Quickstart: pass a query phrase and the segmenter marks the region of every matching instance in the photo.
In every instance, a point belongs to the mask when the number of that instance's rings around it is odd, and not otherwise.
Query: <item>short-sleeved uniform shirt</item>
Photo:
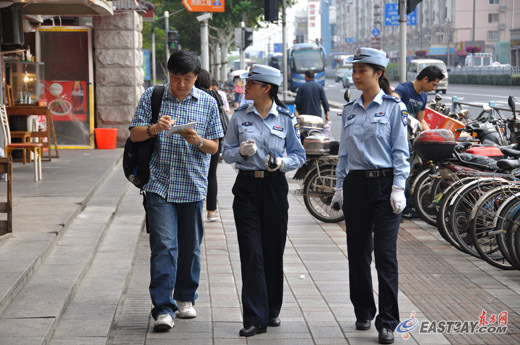
[[[204,153],[196,146],[189,143],[179,134],[168,135],[167,131],[163,131],[156,137],[154,150],[150,162],[150,181],[144,186],[145,191],[158,194],[169,202],[180,203],[195,202],[205,199],[207,191],[207,177],[209,168],[210,154]],[[181,102],[169,92],[169,84],[166,84],[159,115],[169,115],[174,120],[176,125],[186,124],[195,121],[195,130],[203,139],[218,139],[224,136],[216,101],[212,96],[195,87],[191,91],[189,95]],[[142,95],[129,128],[149,125],[151,121],[151,97],[154,87],[150,87]]]
[[[409,114],[415,117],[418,112],[425,109],[427,102],[427,95],[424,91],[418,94],[415,89],[412,82],[404,82],[396,87],[395,92],[400,95],[401,100],[405,103]]]

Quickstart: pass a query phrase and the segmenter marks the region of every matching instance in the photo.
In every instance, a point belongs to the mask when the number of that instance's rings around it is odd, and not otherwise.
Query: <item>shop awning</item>
[[[109,15],[113,15],[113,10],[111,1],[105,0],[10,0],[14,3],[18,3],[23,5],[22,14],[27,15],[52,15],[75,16],[86,16]]]

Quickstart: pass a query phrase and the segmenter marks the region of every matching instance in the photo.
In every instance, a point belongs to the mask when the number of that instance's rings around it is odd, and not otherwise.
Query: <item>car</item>
[[[347,68],[338,68],[336,71],[335,78],[335,82],[340,82],[342,79],[343,74],[346,72]]]
[[[352,69],[346,69],[346,70],[343,74],[341,80],[343,88],[347,89],[353,84],[352,73]]]
[[[432,65],[440,68],[444,75],[444,78],[440,81],[435,90],[437,92],[441,92],[446,95],[448,84],[448,75],[449,69],[447,69],[446,65],[443,60],[431,59],[415,59],[410,61],[408,70],[407,75],[407,80],[412,81],[416,80],[417,75],[426,67]]]

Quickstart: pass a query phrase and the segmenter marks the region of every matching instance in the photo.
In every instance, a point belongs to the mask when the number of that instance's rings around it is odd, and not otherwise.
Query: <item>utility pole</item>
[[[202,68],[206,70],[207,71],[209,71],[209,38],[208,19],[201,21],[201,44],[202,64]]]
[[[152,34],[152,59],[152,79],[153,85],[156,85],[156,63],[155,44],[155,18],[153,22],[152,20],[151,28]]]
[[[406,65],[407,55],[406,26],[406,0],[399,0],[399,10],[400,20],[399,18],[400,26],[400,40],[399,63],[399,77],[400,83],[406,82]]]
[[[475,25],[476,5],[476,0],[473,0],[473,7],[472,30],[472,47],[476,46],[475,45]]]
[[[165,20],[165,24],[166,46],[166,66],[168,61],[169,60],[170,54],[168,39],[169,23],[169,13],[168,11],[164,11]]]
[[[287,43],[286,20],[286,6],[287,8],[286,0],[282,0],[282,36],[283,68],[283,102],[286,102],[286,96],[288,87],[287,72],[288,68],[287,63]]]

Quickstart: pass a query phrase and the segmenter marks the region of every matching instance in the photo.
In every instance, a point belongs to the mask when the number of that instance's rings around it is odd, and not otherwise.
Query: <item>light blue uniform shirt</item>
[[[344,179],[349,170],[369,170],[389,168],[394,168],[393,185],[403,188],[410,171],[409,159],[409,149],[407,137],[407,114],[406,106],[398,98],[387,95],[381,90],[365,110],[361,96],[356,100],[346,104],[342,113],[342,130],[338,155],[339,159],[336,171],[337,179],[336,189],[342,188]]]
[[[285,150],[286,156],[282,158],[284,162],[283,172],[289,171],[297,168],[303,165],[306,159],[306,155],[300,139],[300,133],[298,123],[294,115],[290,113],[287,109],[278,106],[274,102],[266,118],[262,119],[254,104],[245,105],[236,109],[230,121],[223,143],[223,159],[228,163],[236,163],[236,168],[242,170],[266,170],[265,163],[266,157],[271,151],[278,157],[282,157]],[[257,152],[252,156],[241,156],[239,151],[241,142],[249,139],[254,139],[257,147]]]

